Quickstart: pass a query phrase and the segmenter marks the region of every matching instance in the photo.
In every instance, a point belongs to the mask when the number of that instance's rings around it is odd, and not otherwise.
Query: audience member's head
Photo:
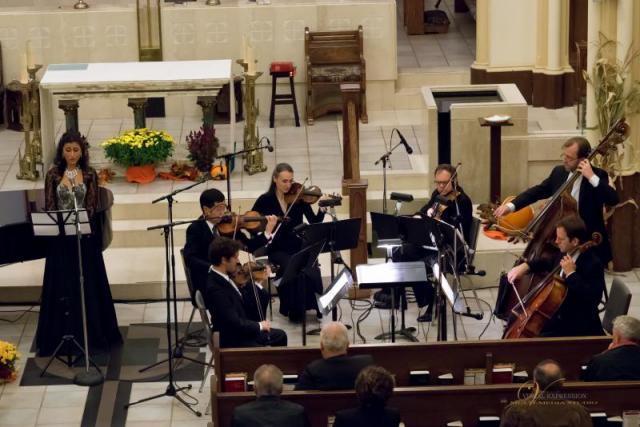
[[[613,335],[612,347],[629,344],[640,344],[640,320],[628,315],[622,315],[615,318],[612,331]]]
[[[320,349],[324,359],[346,354],[349,343],[347,327],[340,322],[330,322],[323,327],[320,334]]]
[[[381,407],[385,406],[387,401],[392,394],[395,384],[393,376],[383,367],[371,365],[362,369],[357,378],[355,384],[355,390],[361,405],[369,407]]]
[[[533,372],[533,376],[534,382],[537,386],[540,392],[548,391],[556,389],[560,387],[564,379],[564,376],[560,366],[555,360],[547,359],[539,363],[535,368]]]
[[[281,370],[273,364],[263,364],[256,369],[253,379],[254,381],[254,389],[257,397],[268,396],[278,396],[282,393],[283,385],[283,375]]]

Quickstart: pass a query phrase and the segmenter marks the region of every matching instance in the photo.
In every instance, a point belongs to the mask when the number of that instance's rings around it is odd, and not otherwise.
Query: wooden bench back
[[[403,421],[408,426],[443,426],[454,420],[461,420],[465,426],[477,425],[478,416],[499,416],[506,405],[510,402],[518,399],[519,385],[515,384],[500,385],[413,387],[396,387],[388,405],[399,410]],[[624,410],[640,409],[640,382],[603,382],[599,383],[566,383],[561,392],[584,404],[589,412],[606,412],[608,416],[621,416]],[[307,391],[305,392],[285,392],[282,398],[303,405],[309,417],[312,427],[326,427],[328,417],[335,415],[335,411],[357,406],[357,398],[354,391],[337,391],[331,392]],[[213,421],[215,426],[229,426],[234,407],[256,399],[253,393],[214,393],[212,394],[213,410]]]
[[[432,381],[439,375],[450,372],[454,375],[454,384],[463,384],[464,368],[486,368],[488,364],[516,362],[516,370],[527,370],[530,376],[535,365],[544,359],[550,358],[558,361],[565,371],[565,377],[569,380],[578,380],[580,376],[580,369],[592,356],[605,350],[610,342],[610,337],[576,337],[574,338],[550,338],[507,340],[462,341],[454,342],[377,344],[354,345],[349,348],[349,354],[371,354],[376,364],[384,367],[395,375],[397,386],[409,386],[409,371],[414,370],[430,370]],[[214,369],[218,378],[224,378],[224,374],[232,372],[246,372],[250,378],[258,367],[265,362],[278,366],[285,374],[299,374],[309,362],[321,357],[319,349],[312,347],[287,347],[228,349],[220,349],[218,337],[214,334]]]
[[[360,63],[363,50],[363,33],[361,25],[358,30],[354,31],[318,32],[310,32],[308,28],[305,28],[305,54],[311,65],[345,64]]]

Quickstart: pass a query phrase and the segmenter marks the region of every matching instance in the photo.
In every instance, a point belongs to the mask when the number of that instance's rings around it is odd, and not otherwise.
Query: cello
[[[575,182],[581,174],[577,171],[573,171],[563,185],[559,187],[540,212],[520,234],[520,238],[529,241],[521,257],[515,262],[514,266],[536,258],[557,256],[558,250],[554,244],[556,224],[564,217],[578,213],[577,201],[571,196],[571,190]],[[513,308],[518,304],[523,305],[520,295],[527,295],[533,287],[544,279],[540,274],[529,273],[510,284],[504,272],[500,278],[498,294],[494,313],[499,319],[507,320]],[[589,162],[598,154],[604,155],[626,139],[630,128],[623,117],[615,123],[597,146],[586,158]]]
[[[547,321],[553,317],[564,301],[568,292],[564,279],[559,276],[562,265],[558,264],[543,280],[538,283],[512,311],[502,339],[530,338],[539,337]],[[567,254],[572,257],[578,253],[582,253],[591,248],[601,243],[602,237],[599,233],[594,233],[591,240],[579,245]]]

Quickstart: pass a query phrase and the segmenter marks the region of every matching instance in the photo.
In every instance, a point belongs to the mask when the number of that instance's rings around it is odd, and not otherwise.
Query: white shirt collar
[[[242,298],[242,294],[239,289],[236,285],[230,278],[228,275],[216,270],[212,265],[211,270],[212,271],[219,275],[229,282],[238,293]]]

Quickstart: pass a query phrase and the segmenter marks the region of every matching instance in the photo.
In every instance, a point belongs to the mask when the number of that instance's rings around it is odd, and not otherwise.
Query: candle
[[[242,58],[245,62],[246,61],[247,55],[247,39],[246,35],[243,35],[242,38]]]
[[[26,43],[26,63],[29,69],[30,68],[34,68],[35,63],[34,60],[34,56],[33,51],[32,42],[33,41],[29,40]]]
[[[249,44],[247,50],[247,56],[245,59],[248,64],[248,67],[247,74],[251,75],[255,75],[256,71],[256,67],[255,62],[253,47]]]
[[[29,82],[28,81],[28,75],[27,66],[28,62],[26,53],[21,54],[20,69],[19,74],[20,78],[20,82],[25,83]]]

